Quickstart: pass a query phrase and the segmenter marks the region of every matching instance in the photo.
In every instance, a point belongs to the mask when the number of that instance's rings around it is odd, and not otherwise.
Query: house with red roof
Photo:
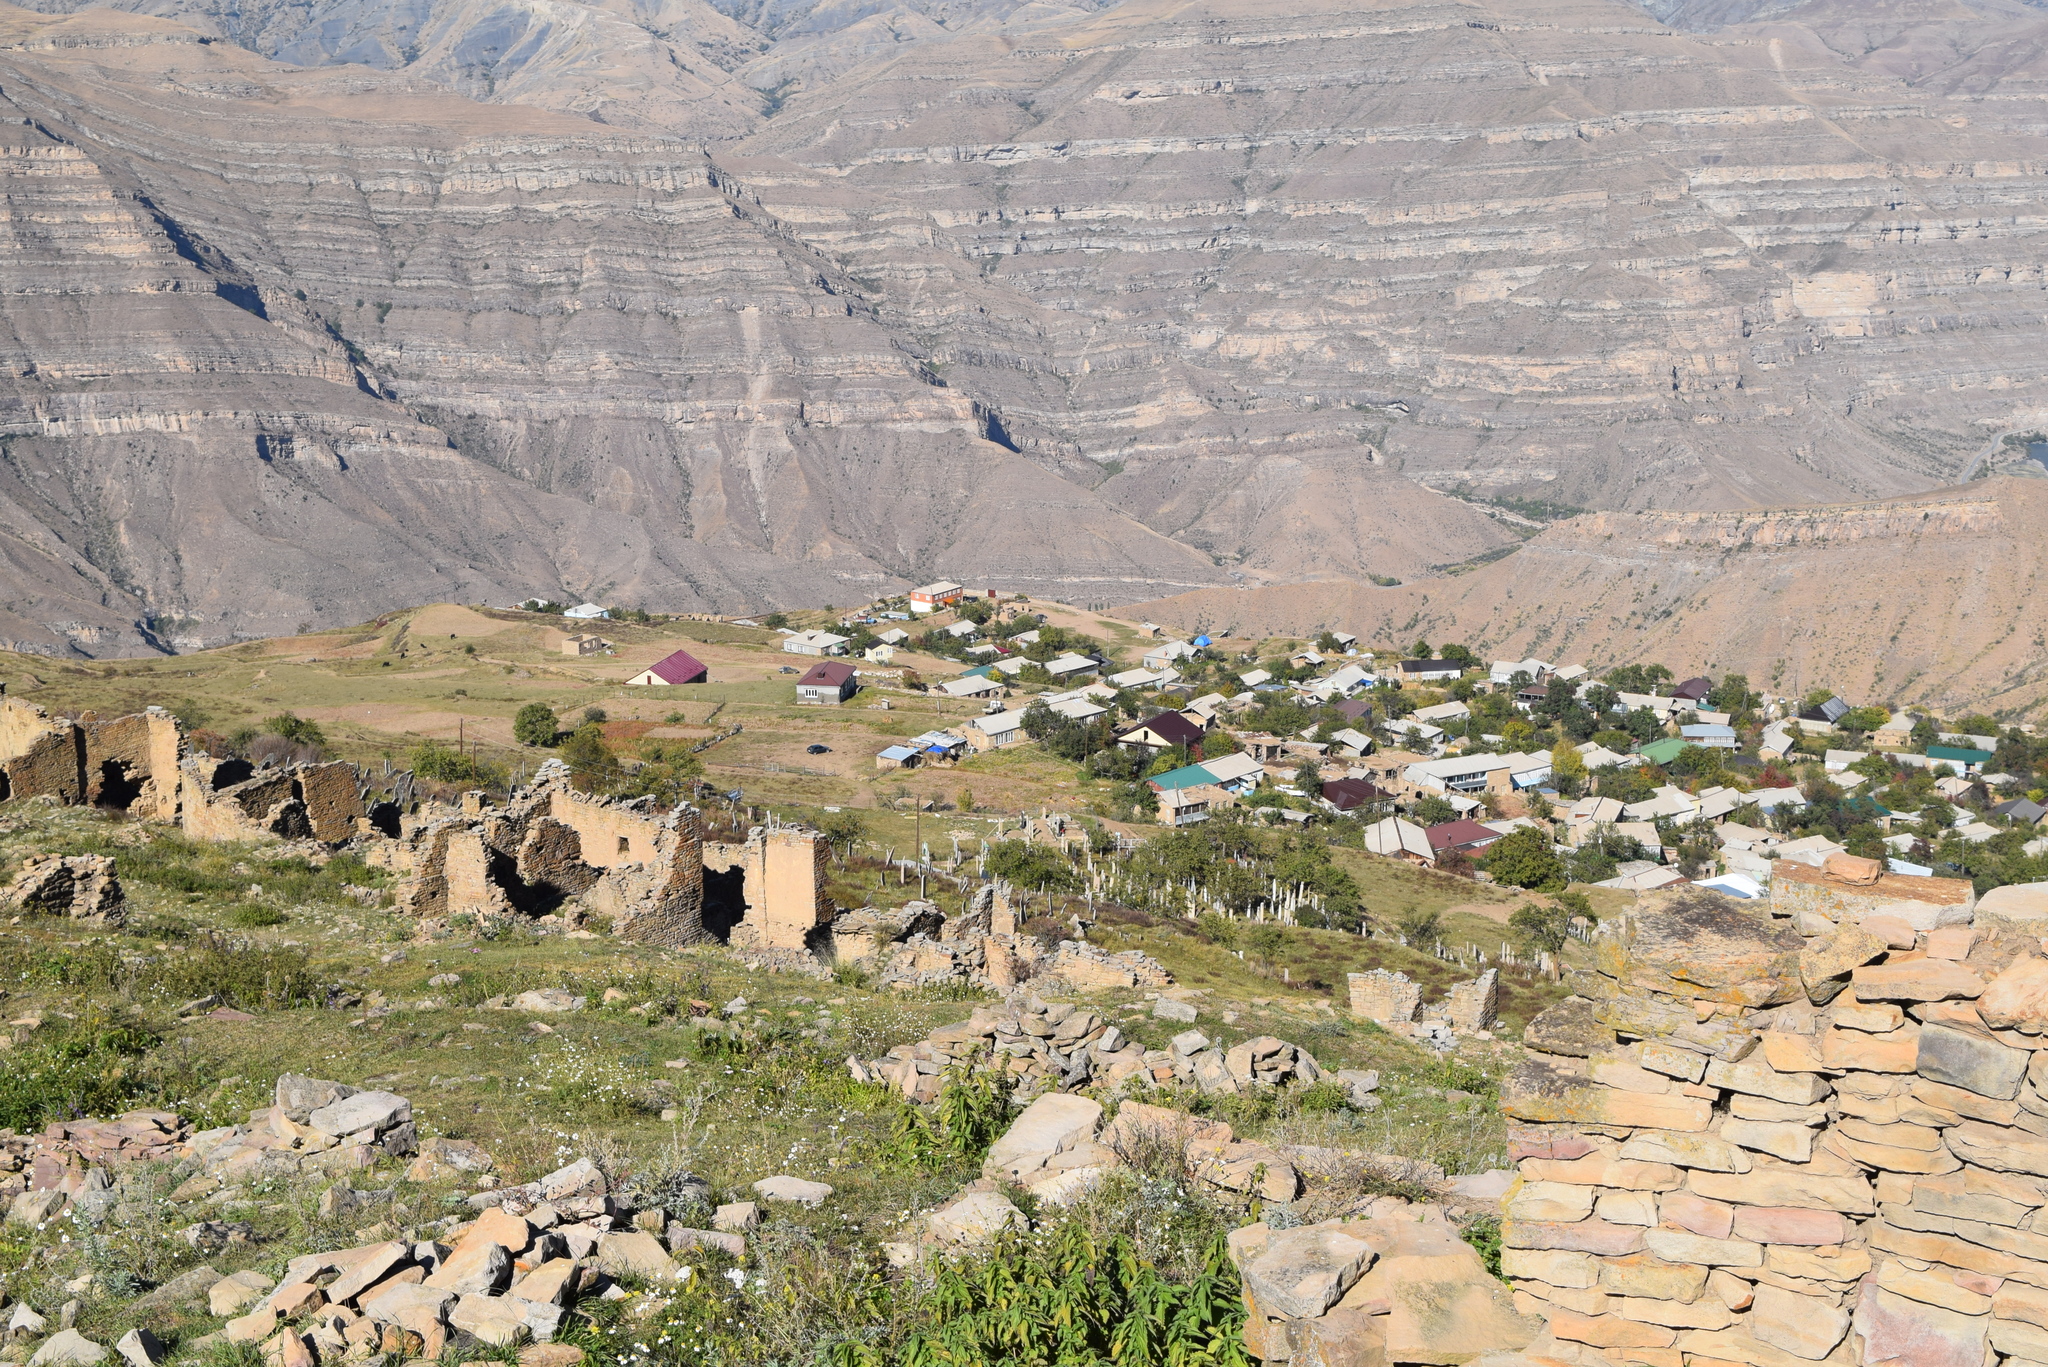
[[[685,651],[678,650],[627,680],[627,684],[641,686],[671,686],[708,681],[708,667]]]
[[[857,691],[856,670],[852,664],[842,661],[820,661],[799,679],[796,686],[796,701],[801,704],[840,705]]]
[[[1469,819],[1460,819],[1428,827],[1425,832],[1434,854],[1440,857],[1448,851],[1455,850],[1468,854],[1474,854],[1501,839],[1503,833]]]

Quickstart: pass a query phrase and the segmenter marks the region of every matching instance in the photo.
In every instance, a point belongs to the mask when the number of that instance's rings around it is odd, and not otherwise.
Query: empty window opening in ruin
[[[617,838],[617,853],[620,855],[629,855],[631,852],[630,838],[622,835]]]
[[[703,877],[703,928],[721,942],[728,942],[732,929],[744,918],[747,911],[745,868],[735,867],[721,871],[706,867]]]
[[[127,811],[142,792],[142,779],[132,775],[127,761],[107,759],[100,764],[95,804],[103,808],[122,811]]]

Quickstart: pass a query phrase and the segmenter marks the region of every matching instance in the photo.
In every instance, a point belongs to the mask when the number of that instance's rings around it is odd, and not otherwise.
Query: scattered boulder
[[[834,1189],[827,1184],[784,1175],[761,1179],[753,1184],[753,1191],[764,1200],[799,1204],[809,1207],[821,1206],[833,1193]]]
[[[1263,1249],[1242,1268],[1246,1302],[1251,1311],[1274,1319],[1315,1319],[1337,1302],[1377,1256],[1371,1245],[1327,1224],[1271,1233]]]
[[[29,1360],[29,1367],[89,1367],[104,1360],[109,1355],[106,1347],[87,1338],[74,1329],[64,1328],[46,1340]]]
[[[984,1177],[1023,1181],[1059,1155],[1092,1141],[1104,1110],[1099,1102],[1076,1096],[1050,1092],[1037,1098],[1013,1121],[1008,1131],[994,1143],[983,1163]]]
[[[991,1243],[1007,1230],[1028,1228],[1030,1222],[1007,1197],[994,1190],[971,1190],[935,1212],[927,1219],[926,1226],[933,1241],[954,1247],[979,1247]]]

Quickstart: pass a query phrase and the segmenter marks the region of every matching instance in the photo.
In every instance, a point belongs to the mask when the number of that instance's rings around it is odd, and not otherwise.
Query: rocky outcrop
[[[125,895],[115,872],[115,859],[102,855],[61,856],[49,855],[29,859],[0,895],[0,906],[32,914],[61,916],[98,927],[118,927],[125,921]]]

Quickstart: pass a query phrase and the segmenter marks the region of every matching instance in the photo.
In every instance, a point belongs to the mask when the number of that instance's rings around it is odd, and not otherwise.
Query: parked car
[[[831,748],[825,744],[814,743],[807,746],[806,753],[813,755],[826,754],[831,752]]]

